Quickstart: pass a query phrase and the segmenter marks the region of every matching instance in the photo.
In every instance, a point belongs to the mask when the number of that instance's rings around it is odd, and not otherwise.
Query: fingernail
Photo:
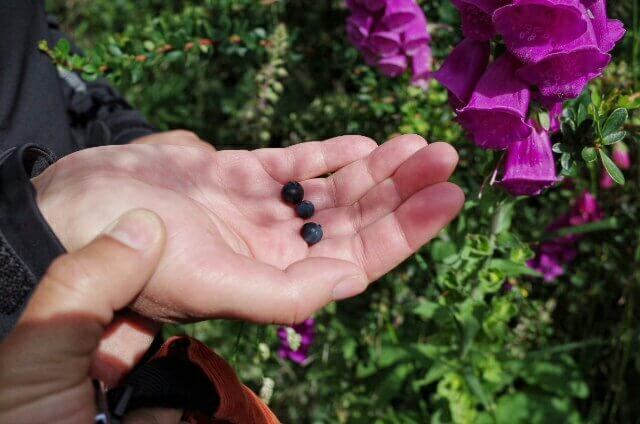
[[[344,280],[334,287],[332,294],[333,299],[337,301],[353,297],[365,291],[368,285],[360,278],[355,277]]]
[[[160,236],[161,226],[157,217],[154,213],[144,210],[135,210],[126,213],[115,222],[108,227],[105,231],[106,234],[125,245],[136,250],[146,250],[153,246],[157,241]]]

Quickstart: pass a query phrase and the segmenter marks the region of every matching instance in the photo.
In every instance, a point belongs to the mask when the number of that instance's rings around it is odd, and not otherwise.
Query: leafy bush
[[[189,128],[220,148],[249,148],[281,146],[346,133],[360,133],[382,141],[397,133],[415,132],[430,140],[446,140],[460,151],[460,166],[453,179],[466,191],[468,201],[459,219],[411,259],[373,285],[364,296],[331,306],[316,317],[316,337],[304,367],[279,357],[277,328],[219,321],[169,328],[168,333],[185,331],[209,344],[232,362],[243,380],[267,399],[284,422],[472,423],[633,422],[640,414],[638,374],[640,370],[640,165],[640,116],[640,38],[638,1],[611,2],[610,15],[624,20],[628,33],[613,53],[614,60],[607,73],[566,106],[561,132],[552,137],[564,182],[540,196],[513,198],[491,183],[502,153],[478,149],[455,123],[445,89],[432,80],[427,90],[410,85],[410,75],[391,80],[365,64],[346,36],[345,23],[348,12],[343,1],[235,0],[56,0],[48,4],[86,50],[87,58],[73,57],[65,46],[43,46],[59,64],[81,71],[89,78],[105,75],[160,128]],[[419,1],[430,23],[431,46],[436,63],[440,65],[461,38],[459,15],[448,0]],[[572,238],[575,257],[563,264],[562,274],[549,284],[527,264],[547,241]],[[585,190],[595,195],[604,216],[602,220],[552,228]],[[610,158],[614,141],[627,144],[633,166],[621,171]],[[615,181],[627,184],[603,190],[598,183],[604,166]]]

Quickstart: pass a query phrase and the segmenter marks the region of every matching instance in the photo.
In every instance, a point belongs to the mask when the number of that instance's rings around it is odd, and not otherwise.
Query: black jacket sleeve
[[[120,94],[103,81],[87,83],[74,73],[57,69],[54,63],[38,49],[39,40],[46,40],[53,46],[66,35],[60,32],[56,22],[45,14],[44,1],[2,0],[0,6],[0,341],[15,324],[31,294],[51,262],[65,251],[40,213],[35,200],[35,191],[29,180],[55,161],[55,157],[61,157],[81,149],[110,144],[124,144],[142,136],[152,134],[155,130],[143,116],[129,105]]]
[[[62,81],[62,88],[72,131],[77,147],[81,149],[114,144],[126,144],[140,137],[151,134],[157,131],[140,112],[136,111],[119,93],[104,80],[86,82],[77,73],[66,70],[60,68],[59,75]],[[66,39],[71,44],[73,53],[83,55],[82,51],[75,45],[69,36],[61,32],[57,20],[52,16],[48,16],[51,43],[55,45],[62,39]]]
[[[2,292],[0,296],[0,341],[13,328],[28,300],[52,260],[64,253],[64,249],[42,216],[35,201],[35,190],[29,180],[53,162],[54,158],[48,151],[34,145],[25,145],[5,152],[0,159],[0,284]]]

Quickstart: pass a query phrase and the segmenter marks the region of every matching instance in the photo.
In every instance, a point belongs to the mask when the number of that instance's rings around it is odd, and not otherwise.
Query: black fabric
[[[159,407],[183,409],[193,412],[200,412],[206,416],[213,417],[219,406],[220,401],[217,393],[213,385],[197,365],[187,360],[177,356],[168,356],[150,361],[136,369],[127,379],[126,384],[109,391],[107,397],[111,415],[115,417],[122,417],[126,413],[140,408]]]
[[[59,70],[47,55],[39,50],[38,44],[42,39],[54,46],[63,36],[54,20],[46,15],[43,0],[1,0],[0,5],[0,154],[3,158],[0,182],[0,201],[4,208],[0,212],[0,338],[4,337],[14,323],[40,277],[56,256],[63,252],[59,242],[40,213],[35,202],[35,193],[28,179],[45,170],[56,157],[62,157],[80,149],[111,144],[123,144],[152,133],[154,129],[142,115],[133,109],[117,92],[102,81],[86,83],[75,73]],[[73,46],[75,53],[81,52]]]
[[[61,85],[56,68],[48,57],[38,50],[38,41],[43,40],[51,40],[43,2],[39,0],[1,0],[0,5],[0,151],[30,143],[44,146],[50,150],[58,157],[65,156],[76,149],[71,136],[70,124],[67,114]]]
[[[64,253],[64,249],[39,211],[30,179],[42,172],[58,158],[80,149],[110,144],[124,144],[155,131],[145,118],[131,107],[116,91],[103,81],[85,82],[75,73],[58,69],[48,56],[39,50],[38,42],[45,39],[52,46],[65,36],[59,31],[56,21],[46,15],[43,0],[0,0],[0,341],[11,331],[31,295],[53,259]],[[208,411],[217,409],[214,390],[196,366],[185,361],[175,363],[155,361],[136,370],[127,384],[135,389],[132,405],[162,405]]]
[[[28,299],[42,277],[52,259],[64,253],[64,249],[40,213],[35,200],[35,191],[29,179],[44,165],[53,163],[54,157],[48,152],[34,145],[27,145],[17,148],[13,148],[4,155],[0,163],[0,293],[0,340],[4,337],[15,324]]]

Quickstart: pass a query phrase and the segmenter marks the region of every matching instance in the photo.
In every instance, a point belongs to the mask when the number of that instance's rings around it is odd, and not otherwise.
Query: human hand
[[[339,300],[363,292],[369,284],[407,258],[429,240],[458,213],[464,201],[461,190],[447,181],[458,159],[454,149],[443,143],[428,145],[421,137],[408,135],[398,137],[380,146],[365,137],[345,136],[322,142],[303,143],[284,149],[264,149],[253,151],[214,151],[191,146],[151,145],[110,146],[78,152],[57,162],[33,181],[38,193],[38,203],[46,219],[69,251],[87,243],[109,222],[130,208],[147,208],[159,214],[167,225],[168,241],[160,265],[132,308],[141,314],[162,321],[187,321],[208,318],[233,318],[257,322],[289,324],[300,321],[333,300]],[[279,197],[282,185],[289,180],[300,181],[305,189],[305,198],[315,204],[317,211],[312,220],[322,225],[325,235],[321,242],[309,247],[298,234],[303,222]]]
[[[91,379],[103,376],[90,373],[92,360],[105,329],[112,321],[114,312],[123,308],[135,299],[153,274],[161,256],[165,240],[165,229],[158,216],[149,211],[139,210],[127,213],[87,246],[59,258],[52,264],[33,295],[16,328],[0,345],[0,423],[56,423],[66,422],[91,423],[96,413],[95,394]],[[182,411],[155,409],[137,412],[126,419],[125,423],[179,423]]]

